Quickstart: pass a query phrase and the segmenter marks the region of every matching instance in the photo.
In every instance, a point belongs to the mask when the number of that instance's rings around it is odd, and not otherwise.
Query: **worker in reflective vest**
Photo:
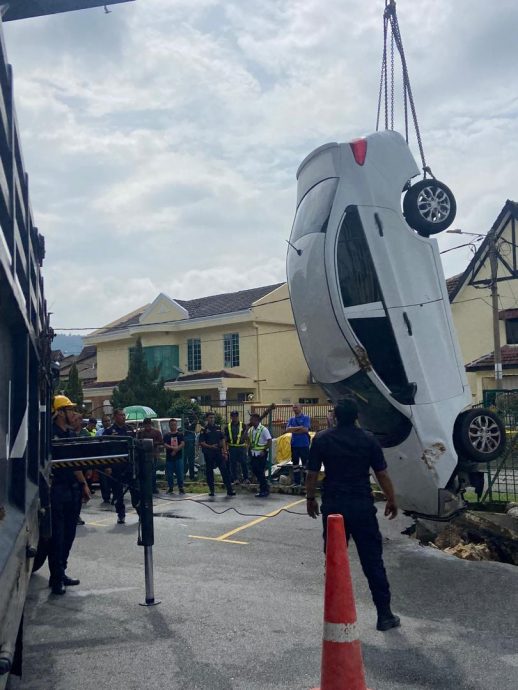
[[[229,460],[231,479],[233,483],[238,483],[241,481],[244,483],[249,483],[248,472],[246,448],[246,429],[245,425],[239,418],[239,411],[233,410],[230,414],[231,420],[227,425],[225,429],[225,433],[229,456]]]
[[[259,498],[267,497],[269,494],[269,486],[265,474],[267,465],[268,453],[272,443],[271,435],[268,429],[260,423],[260,415],[254,412],[250,417],[250,421],[251,425],[248,431],[248,440],[252,471],[256,475],[259,486],[259,491],[255,496]]]

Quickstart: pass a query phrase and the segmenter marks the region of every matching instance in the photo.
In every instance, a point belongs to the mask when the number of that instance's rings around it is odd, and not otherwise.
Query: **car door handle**
[[[375,213],[374,216],[375,221],[380,237],[383,237],[383,225],[378,213]]]
[[[406,312],[403,312],[403,318],[405,322],[408,331],[408,335],[412,336],[412,326],[409,318]]]

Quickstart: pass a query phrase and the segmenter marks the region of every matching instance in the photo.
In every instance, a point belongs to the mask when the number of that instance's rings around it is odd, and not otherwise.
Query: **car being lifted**
[[[348,144],[329,143],[315,150],[301,164],[298,171],[297,209],[291,234],[287,260],[287,276],[295,322],[304,354],[311,372],[333,401],[346,396],[354,397],[360,409],[360,424],[376,436],[383,448],[400,506],[411,513],[437,517],[452,515],[464,505],[457,477],[459,458],[478,462],[489,461],[500,455],[505,445],[505,430],[500,418],[488,410],[471,408],[472,399],[454,327],[437,242],[428,236],[447,228],[455,216],[455,201],[449,188],[432,178],[409,184],[420,173],[404,138],[395,131],[380,131]]]

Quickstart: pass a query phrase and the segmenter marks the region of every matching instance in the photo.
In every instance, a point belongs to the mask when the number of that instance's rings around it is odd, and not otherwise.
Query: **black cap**
[[[238,416],[239,414],[240,413],[236,410],[232,410],[230,413],[231,416]]]
[[[97,419],[93,418],[89,418],[88,423],[89,425],[94,424],[96,425],[97,423]]]

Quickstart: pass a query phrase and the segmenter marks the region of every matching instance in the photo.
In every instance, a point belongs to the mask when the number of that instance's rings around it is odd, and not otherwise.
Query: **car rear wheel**
[[[451,226],[456,214],[456,202],[452,192],[447,186],[435,179],[425,179],[410,187],[403,198],[403,213],[408,224],[421,235],[426,237],[440,232]]]
[[[454,430],[454,444],[459,455],[473,460],[477,462],[490,462],[503,454],[506,443],[505,427],[499,416],[490,410],[482,408],[476,408],[463,413],[458,418]]]

